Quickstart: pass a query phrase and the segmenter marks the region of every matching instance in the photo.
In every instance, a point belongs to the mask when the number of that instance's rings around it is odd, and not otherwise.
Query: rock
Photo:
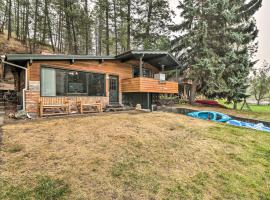
[[[141,110],[142,109],[141,104],[137,104],[135,110]]]
[[[15,114],[11,112],[11,113],[8,114],[8,117],[11,118],[15,118]]]
[[[27,111],[21,110],[17,112],[16,112],[14,116],[15,119],[31,119],[31,116],[26,112]]]

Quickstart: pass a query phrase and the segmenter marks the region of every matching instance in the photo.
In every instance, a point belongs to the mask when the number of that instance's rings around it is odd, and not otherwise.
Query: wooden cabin
[[[21,97],[20,103],[23,109],[32,116],[37,116],[40,111],[40,99],[48,99],[59,98],[65,98],[69,103],[69,113],[75,113],[76,101],[80,96],[86,98],[94,104],[99,102],[102,108],[111,105],[121,105],[136,106],[136,104],[141,104],[143,108],[151,109],[152,104],[158,99],[160,94],[178,94],[178,82],[167,81],[164,72],[168,70],[177,70],[180,66],[177,60],[168,52],[152,51],[129,51],[122,54],[114,56],[67,55],[45,55],[23,54],[8,54],[2,63],[4,67],[3,74],[10,69],[17,72],[14,81],[14,88]]]

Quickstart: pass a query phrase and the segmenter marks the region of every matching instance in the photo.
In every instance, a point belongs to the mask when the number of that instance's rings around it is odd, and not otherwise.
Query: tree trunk
[[[48,1],[49,0],[45,0],[45,13],[47,20],[48,24],[49,36],[50,36],[51,46],[53,50],[54,53],[55,51],[54,43],[53,39],[51,26],[51,22],[49,16]]]
[[[17,0],[17,4],[16,17],[16,38],[19,39],[20,37],[20,2],[21,1]]]
[[[98,30],[97,34],[98,34],[97,40],[98,40],[97,44],[98,48],[98,54],[96,55],[101,55],[102,53],[102,32],[103,28],[102,23],[102,15],[100,12],[98,22]]]
[[[192,106],[194,104],[196,96],[197,84],[193,82],[193,84],[191,86],[189,98],[189,102]]]
[[[8,13],[8,9],[9,7],[8,6],[9,0],[6,0],[5,11],[3,18],[3,19],[0,29],[0,33],[3,34],[4,33],[4,29],[7,18]]]
[[[29,0],[26,1],[25,14],[26,12],[25,17],[24,29],[23,33],[24,31],[23,42],[25,44],[27,44],[28,28],[29,30],[28,24],[29,26]]]
[[[78,45],[77,40],[76,29],[74,23],[74,21],[73,17],[71,21],[72,29],[73,36],[74,42],[74,52],[76,56],[78,53]]]
[[[234,100],[233,103],[233,109],[236,110],[237,110],[237,101]]]
[[[88,7],[88,0],[85,0],[85,14],[87,21],[86,19],[85,28],[85,54],[88,55],[89,53],[89,22]]]
[[[60,53],[62,53],[62,12],[60,9],[59,13],[59,17],[58,28],[57,41],[56,39],[57,43],[57,48]]]
[[[153,1],[151,0],[149,0],[148,12],[147,17],[147,21],[146,28],[145,37],[143,38],[144,42],[143,41],[144,47],[144,49],[147,49],[149,45],[150,33],[150,29],[152,14],[153,5]]]
[[[110,51],[109,36],[109,4],[108,0],[106,0],[106,55],[110,55]]]
[[[259,107],[261,100],[260,99],[257,99],[257,104]]]
[[[127,13],[127,50],[130,50],[131,48],[131,0],[128,0],[127,3],[128,10]]]
[[[12,23],[11,18],[12,14],[11,11],[12,13],[11,9],[12,5],[12,1],[10,0],[9,0],[9,4],[8,15],[8,38],[7,38],[9,41],[12,36]]]
[[[36,37],[37,27],[38,19],[37,21],[38,15],[38,2],[39,4],[38,0],[36,0],[35,3],[35,11],[34,16],[35,14],[34,21],[34,30],[33,43],[32,47],[33,53],[35,53],[36,45]]]
[[[25,27],[24,29],[25,23],[25,14],[26,6],[24,2],[23,7],[22,11],[23,9],[22,14],[22,23],[21,26],[22,24],[21,30],[21,32],[20,36],[22,36],[20,38],[23,42],[24,36],[24,31]]]
[[[118,32],[117,27],[117,20],[116,5],[116,0],[113,1],[114,16],[114,24],[115,38],[115,55],[119,54],[118,53],[118,34],[117,30]]]
[[[67,13],[68,4],[69,6],[68,1],[69,0],[64,0],[64,7],[66,8],[65,11],[66,25],[68,45],[68,52],[71,53],[73,52],[72,41],[71,32],[70,17],[68,11]]]
[[[47,19],[46,15],[44,15],[43,28],[42,39],[42,43],[45,44],[46,35],[47,31],[46,26],[47,28]]]

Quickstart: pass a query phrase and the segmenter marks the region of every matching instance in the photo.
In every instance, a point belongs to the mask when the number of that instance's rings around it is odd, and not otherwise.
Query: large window
[[[153,78],[153,74],[151,70],[146,68],[143,68],[143,77]],[[133,77],[136,78],[134,77],[139,77],[140,75],[140,71],[139,67],[135,67],[134,65],[133,70]]]
[[[103,74],[92,73],[88,72],[74,71],[58,69],[42,67],[41,70],[41,95],[44,96],[105,96],[105,75]]]

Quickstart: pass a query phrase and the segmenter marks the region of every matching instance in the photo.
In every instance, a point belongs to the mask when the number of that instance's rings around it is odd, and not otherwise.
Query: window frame
[[[56,66],[46,65],[42,64],[41,66],[40,64],[40,71],[39,69],[40,79],[40,97],[98,97],[102,98],[103,97],[107,97],[107,93],[106,89],[107,83],[107,77],[106,79],[107,74],[103,72],[99,72],[83,70],[72,69],[59,66],[60,67]],[[41,74],[42,68],[48,68],[58,70],[56,69],[60,70],[69,71],[82,72],[86,73],[86,77],[88,77],[88,73],[103,75],[104,77],[104,95],[102,96],[89,96],[88,94],[86,95],[64,95],[46,96],[42,95],[42,72]],[[89,82],[88,78],[86,78],[87,86],[87,94],[88,92],[88,82]]]

